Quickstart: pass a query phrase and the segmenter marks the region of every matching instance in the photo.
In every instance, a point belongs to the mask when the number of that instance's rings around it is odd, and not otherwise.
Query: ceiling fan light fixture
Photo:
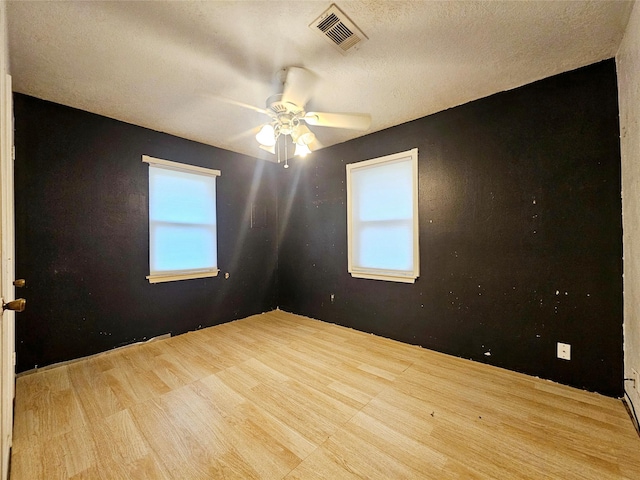
[[[307,146],[311,144],[315,139],[315,135],[306,125],[300,124],[295,130],[292,135],[294,141],[297,145],[301,145]]]
[[[303,158],[307,156],[308,154],[312,153],[308,145],[304,144],[296,143],[295,152],[294,151],[294,156],[303,157]]]
[[[311,72],[302,67],[294,67],[282,68],[278,73],[278,79],[281,86],[280,92],[267,97],[266,109],[251,108],[270,117],[269,121],[259,126],[255,138],[260,149],[275,155],[278,163],[284,158],[285,168],[288,167],[287,161],[294,146],[293,156],[304,157],[311,153],[313,149],[323,148],[309,126],[331,127],[367,131],[371,126],[371,116],[367,114],[353,113],[305,112],[305,106],[312,94],[316,78]],[[241,106],[247,106],[239,102],[233,102]]]
[[[276,140],[274,128],[271,124],[265,124],[255,136],[256,140],[263,146],[268,147],[272,147],[276,144]]]

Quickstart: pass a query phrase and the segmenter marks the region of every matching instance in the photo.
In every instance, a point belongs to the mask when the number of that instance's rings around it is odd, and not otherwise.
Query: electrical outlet
[[[632,377],[634,380],[634,387],[639,394],[640,394],[640,375],[638,371],[632,368],[631,373],[632,371]]]
[[[568,360],[572,359],[571,358],[571,346],[572,345],[559,342],[557,344],[557,357],[561,359]]]

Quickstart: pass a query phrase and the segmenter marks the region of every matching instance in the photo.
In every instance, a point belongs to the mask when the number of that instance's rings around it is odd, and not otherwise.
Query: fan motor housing
[[[267,98],[266,104],[266,108],[272,111],[276,116],[285,113],[293,114],[297,116],[304,116],[304,110],[300,107],[292,103],[282,101],[283,94],[274,94]]]

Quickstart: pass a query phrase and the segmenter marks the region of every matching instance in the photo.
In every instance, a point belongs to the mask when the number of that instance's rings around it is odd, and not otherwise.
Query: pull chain
[[[284,167],[285,169],[289,168],[288,163],[288,152],[286,138],[285,139],[284,143],[285,149],[285,162]]]

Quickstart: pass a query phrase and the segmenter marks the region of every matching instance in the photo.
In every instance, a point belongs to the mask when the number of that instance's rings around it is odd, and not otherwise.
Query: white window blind
[[[374,159],[347,165],[348,251],[348,271],[355,277],[413,283],[419,275],[418,208],[417,148],[409,151]]]
[[[220,175],[219,171],[143,156],[143,161],[149,164],[149,257],[150,273],[147,279],[152,283],[213,276],[218,274],[217,251],[216,191],[216,177]]]

